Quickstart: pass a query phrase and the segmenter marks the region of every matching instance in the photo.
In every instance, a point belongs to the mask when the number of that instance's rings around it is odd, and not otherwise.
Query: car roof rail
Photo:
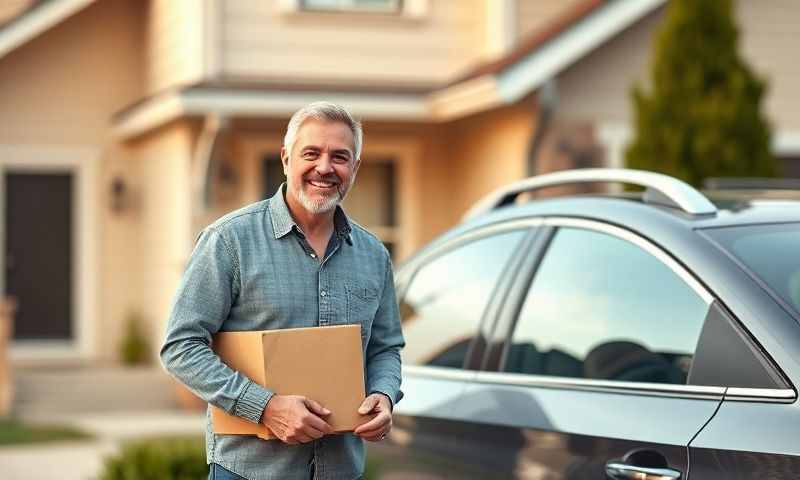
[[[800,190],[800,178],[765,178],[743,177],[712,177],[704,180],[703,188],[709,190]]]
[[[676,178],[653,172],[629,169],[599,168],[589,168],[554,172],[527,178],[497,189],[473,205],[464,216],[462,220],[468,220],[496,209],[513,203],[520,194],[531,192],[551,187],[583,183],[626,183],[646,188],[643,198],[644,203],[657,204],[677,208],[690,215],[714,215],[718,209],[700,192],[688,184]]]

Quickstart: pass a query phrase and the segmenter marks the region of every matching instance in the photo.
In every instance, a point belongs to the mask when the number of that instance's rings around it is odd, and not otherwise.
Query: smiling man
[[[253,436],[216,435],[207,424],[207,459],[212,479],[358,479],[363,474],[365,454],[362,440],[381,441],[392,428],[391,410],[400,397],[400,350],[403,344],[389,253],[378,239],[348,218],[339,205],[354,183],[360,163],[363,136],[360,124],[341,106],[319,101],[297,111],[289,121],[281,154],[286,181],[272,198],[230,213],[205,229],[200,235],[175,298],[161,354],[163,364],[169,372],[207,402],[243,419],[266,425],[280,440],[265,441]],[[352,433],[334,434],[325,419],[330,412],[314,400],[300,396],[275,394],[223,364],[210,348],[212,335],[220,331],[260,330],[334,325],[360,324],[365,362],[367,395],[358,412],[376,415]],[[297,352],[298,357],[314,352]]]

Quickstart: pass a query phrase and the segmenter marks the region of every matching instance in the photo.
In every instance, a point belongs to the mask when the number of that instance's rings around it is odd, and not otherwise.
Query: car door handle
[[[606,463],[605,471],[608,477],[615,480],[679,480],[681,477],[681,472],[670,468],[657,468],[643,467],[632,465],[618,461],[610,461]]]

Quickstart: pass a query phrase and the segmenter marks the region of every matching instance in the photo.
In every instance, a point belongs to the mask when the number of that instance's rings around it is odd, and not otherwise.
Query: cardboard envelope
[[[361,415],[356,411],[365,397],[363,357],[359,325],[334,326],[238,332],[221,332],[214,335],[212,347],[224,363],[277,394],[292,395],[302,395],[318,402],[332,412],[325,420],[338,432],[352,431],[359,425],[369,420],[373,415]],[[276,438],[263,424],[255,424],[211,406],[212,424],[214,433],[256,435],[264,440]]]

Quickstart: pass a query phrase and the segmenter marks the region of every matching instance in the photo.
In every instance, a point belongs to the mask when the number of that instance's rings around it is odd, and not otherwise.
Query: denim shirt
[[[242,331],[352,324],[360,324],[364,356],[366,391],[383,393],[394,403],[400,400],[401,365],[399,351],[404,346],[389,254],[379,240],[357,224],[348,220],[342,209],[337,207],[334,217],[334,231],[324,258],[320,261],[289,213],[282,187],[271,199],[255,203],[226,215],[205,229],[199,237],[175,297],[161,353],[162,364],[170,373],[208,403],[257,424],[272,392],[226,366],[210,348],[212,335],[219,331]],[[363,474],[365,453],[362,440],[351,433],[328,435],[306,444],[289,445],[277,440],[264,441],[254,436],[213,434],[208,413],[206,432],[207,460],[251,480],[282,479],[308,479],[312,460],[316,479],[341,479],[358,478]],[[298,356],[314,352],[297,352]]]

